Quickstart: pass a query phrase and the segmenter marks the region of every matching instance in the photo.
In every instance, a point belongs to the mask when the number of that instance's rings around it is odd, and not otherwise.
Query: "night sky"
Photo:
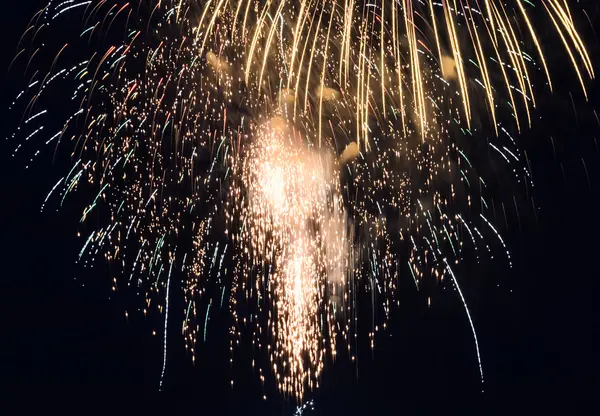
[[[600,127],[592,111],[600,108],[600,82],[590,84],[590,103],[585,103],[574,76],[561,57],[551,56],[556,90],[553,96],[541,92],[535,125],[518,139],[529,157],[536,187],[531,193],[539,210],[534,214],[530,200],[518,219],[513,208],[506,222],[499,207],[495,222],[512,252],[514,267],[510,269],[500,249],[492,260],[459,271],[479,337],[485,380],[482,391],[470,327],[456,291],[435,289],[428,309],[426,293],[418,293],[410,282],[401,286],[400,307],[393,312],[388,333],[378,336],[374,352],[366,344],[359,348],[358,367],[342,358],[326,365],[321,390],[308,396],[315,401],[315,410],[306,415],[388,415],[413,412],[407,404],[454,399],[469,407],[492,401],[510,402],[519,398],[545,407],[549,397],[597,397],[600,386],[599,366],[600,336],[597,302],[599,292],[600,178]],[[40,214],[41,202],[64,170],[64,159],[43,155],[27,171],[22,160],[9,157],[16,143],[2,140],[0,155],[1,246],[0,293],[2,354],[0,408],[18,409],[35,404],[38,397],[57,398],[57,409],[79,397],[91,395],[94,403],[116,406],[124,400],[142,412],[165,408],[170,413],[292,415],[296,404],[282,399],[273,388],[263,389],[250,365],[251,355],[239,348],[233,367],[229,364],[226,310],[211,315],[207,343],[199,348],[197,363],[193,367],[175,328],[171,336],[164,392],[158,391],[162,357],[162,321],[145,321],[137,315],[127,322],[123,313],[135,300],[120,296],[110,298],[110,279],[101,263],[91,270],[75,263],[82,242],[76,236],[80,211],[77,204],[67,204],[58,213],[53,206]],[[22,68],[6,73],[20,36],[41,1],[11,2],[11,10],[3,9],[0,27],[3,45],[1,104],[6,109],[22,84]],[[588,22],[581,21],[581,28],[597,71],[600,67],[600,44]],[[592,0],[582,1],[596,30],[600,29],[600,7]],[[0,125],[7,136],[19,121],[0,111]],[[491,406],[483,414],[493,414],[497,408]],[[368,317],[362,332],[368,332]]]

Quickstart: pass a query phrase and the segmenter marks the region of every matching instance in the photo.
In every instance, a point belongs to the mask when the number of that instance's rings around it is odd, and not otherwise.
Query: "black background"
[[[542,94],[539,112],[544,117],[519,139],[527,151],[537,187],[533,194],[539,210],[505,223],[500,215],[495,221],[508,243],[514,258],[514,268],[508,269],[499,249],[495,260],[472,270],[461,270],[460,279],[467,279],[465,291],[478,332],[486,382],[482,394],[472,336],[459,297],[450,291],[434,298],[431,308],[427,308],[426,297],[407,285],[401,297],[401,305],[392,316],[390,336],[379,336],[374,353],[367,348],[360,349],[358,370],[343,360],[326,366],[322,389],[308,397],[315,399],[315,411],[306,414],[397,414],[408,409],[407,403],[455,399],[467,406],[492,401],[507,403],[521,399],[546,407],[551,397],[595,398],[600,386],[598,372],[599,333],[597,319],[599,232],[600,155],[596,139],[600,130],[592,110],[600,106],[599,83],[590,84],[590,102],[586,104],[563,58],[551,62],[557,87],[554,96]],[[46,410],[63,408],[89,396],[85,409],[91,404],[119,406],[129,402],[136,414],[166,408],[169,414],[196,412],[204,414],[293,414],[295,403],[281,399],[273,390],[264,391],[250,367],[250,355],[236,354],[233,368],[229,365],[228,341],[225,335],[226,313],[216,313],[212,320],[207,344],[200,348],[197,365],[193,368],[175,334],[171,343],[164,392],[157,391],[162,357],[162,323],[133,318],[128,323],[123,315],[129,300],[117,297],[109,301],[110,283],[102,268],[84,269],[75,263],[81,241],[76,238],[78,216],[73,207],[40,213],[41,203],[62,172],[44,155],[27,171],[22,161],[9,157],[16,143],[7,141],[0,145],[0,237],[1,395],[6,397],[0,406],[23,411],[26,407],[40,405],[40,397],[55,399],[43,404]],[[15,2],[1,13],[3,76],[14,53],[19,36],[40,4],[35,1]],[[1,108],[7,108],[22,80],[15,70],[3,80]],[[600,48],[588,21],[582,20],[584,36],[596,65],[600,69]],[[594,26],[600,28],[600,8],[591,0],[572,6],[586,9]],[[0,122],[7,137],[17,122],[0,110]],[[485,410],[486,415],[498,409],[494,406]],[[235,387],[228,385],[233,376]]]

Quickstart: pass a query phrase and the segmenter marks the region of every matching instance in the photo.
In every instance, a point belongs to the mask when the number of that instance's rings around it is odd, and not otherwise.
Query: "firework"
[[[472,328],[482,380],[483,374],[474,324],[452,266],[462,259],[464,249],[492,251],[484,235],[493,234],[511,261],[504,241],[487,217],[489,192],[476,160],[468,158],[488,125],[494,133],[485,148],[509,166],[519,180],[532,183],[512,131],[529,127],[536,102],[536,79],[542,77],[552,91],[552,77],[537,26],[552,27],[586,95],[586,80],[595,74],[566,0],[521,1],[472,0],[381,0],[371,3],[348,0],[251,0],[89,1],[50,1],[34,18],[17,57],[36,66],[40,40],[67,19],[81,19],[84,27],[61,46],[46,72],[36,71],[13,105],[27,114],[14,136],[22,136],[14,156],[31,151],[30,162],[47,148],[68,147],[74,164],[49,192],[42,208],[52,200],[61,206],[76,189],[92,189],[94,196],[79,218],[85,236],[79,258],[85,264],[101,256],[122,275],[112,285],[115,292],[128,285],[145,294],[145,314],[155,306],[164,319],[163,379],[167,355],[169,296],[173,295],[172,277],[183,281],[186,306],[181,331],[193,360],[200,340],[206,340],[211,308],[228,308],[233,316],[230,332],[232,355],[243,330],[251,331],[254,346],[268,355],[270,364],[259,369],[260,378],[271,377],[281,392],[299,398],[318,385],[325,363],[343,344],[355,358],[356,293],[364,287],[373,295],[373,308],[382,309],[386,318],[395,300],[399,270],[407,266],[417,288],[428,275],[440,281],[449,276],[459,293]],[[62,125],[53,125],[50,115],[56,103],[74,110]],[[399,262],[401,249],[408,250],[407,265]],[[371,345],[379,324],[372,320]],[[74,86],[65,97],[63,85]],[[99,227],[90,229],[91,217]]]

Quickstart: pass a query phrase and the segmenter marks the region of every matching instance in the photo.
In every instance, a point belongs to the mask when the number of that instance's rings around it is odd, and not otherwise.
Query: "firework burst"
[[[155,305],[165,321],[163,375],[166,364],[169,296],[173,296],[172,276],[183,282],[186,307],[180,329],[194,360],[198,341],[205,338],[211,307],[229,308],[233,318],[230,331],[232,355],[243,330],[251,331],[254,345],[269,356],[268,372],[259,371],[262,381],[271,374],[280,391],[298,398],[317,386],[327,358],[336,356],[340,343],[355,357],[356,293],[364,287],[373,294],[373,308],[383,309],[386,319],[395,298],[400,267],[408,267],[418,289],[424,278],[450,279],[458,290],[473,331],[482,380],[483,374],[473,321],[452,267],[462,259],[464,249],[492,251],[484,235],[494,235],[510,260],[504,241],[487,217],[489,192],[480,166],[469,157],[487,124],[494,132],[485,149],[508,165],[518,181],[532,183],[512,131],[529,127],[537,99],[534,79],[542,77],[552,91],[552,79],[537,26],[552,27],[586,95],[585,81],[595,74],[566,0],[515,1],[483,0],[381,0],[368,3],[346,0],[249,0],[85,1],[50,1],[34,18],[17,56],[35,66],[39,41],[69,18],[84,22],[81,31],[62,45],[46,71],[34,71],[29,84],[12,104],[27,114],[13,137],[20,136],[14,156],[31,151],[31,162],[46,146],[70,148],[73,166],[49,192],[42,208],[52,199],[61,205],[78,188],[94,189],[94,197],[81,214],[82,232],[86,233],[78,259],[86,263],[102,255],[122,276],[114,280],[113,291],[130,285],[145,294],[145,315]],[[74,112],[42,140],[55,100]],[[409,252],[406,264],[400,265],[400,246]],[[372,322],[371,344],[378,324]]]

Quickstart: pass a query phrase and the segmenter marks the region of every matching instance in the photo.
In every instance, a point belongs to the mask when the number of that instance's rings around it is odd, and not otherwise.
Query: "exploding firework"
[[[380,0],[369,3],[347,0],[180,0],[128,2],[124,1],[52,1],[34,17],[17,57],[32,67],[46,50],[37,44],[71,18],[84,23],[80,32],[67,38],[45,71],[37,71],[12,105],[27,114],[14,136],[22,136],[14,155],[32,151],[31,162],[48,146],[70,149],[73,165],[47,195],[42,209],[51,199],[61,206],[77,189],[93,189],[94,196],[79,218],[84,239],[78,259],[86,264],[101,256],[122,275],[113,284],[114,292],[129,285],[145,295],[145,315],[155,306],[164,319],[163,377],[166,364],[169,300],[175,288],[170,279],[182,281],[186,307],[180,329],[193,360],[199,340],[205,339],[211,308],[219,307],[231,310],[231,354],[243,331],[251,332],[253,345],[269,357],[269,364],[260,368],[260,378],[272,377],[280,392],[299,398],[318,385],[326,361],[344,347],[355,357],[356,293],[366,287],[386,319],[395,301],[400,267],[408,267],[418,289],[424,279],[451,279],[459,294],[472,327],[482,380],[483,375],[474,325],[452,266],[461,260],[466,249],[492,251],[485,235],[495,236],[511,262],[504,241],[487,216],[489,195],[477,149],[487,125],[493,132],[484,149],[510,167],[517,180],[532,183],[513,133],[529,126],[536,103],[536,79],[542,79],[552,91],[552,78],[538,26],[551,27],[586,95],[585,81],[595,74],[566,0],[515,1],[483,0]],[[51,116],[54,107],[74,109],[63,125],[55,125]],[[410,253],[400,264],[401,250]],[[40,137],[50,128],[56,129],[44,139]],[[372,322],[371,346],[377,324]]]

